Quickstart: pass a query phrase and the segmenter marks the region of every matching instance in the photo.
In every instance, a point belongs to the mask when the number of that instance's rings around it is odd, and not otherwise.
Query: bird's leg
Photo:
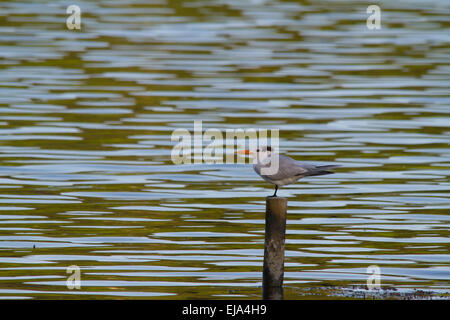
[[[277,197],[276,192],[277,194],[278,187],[279,186],[275,185],[275,191],[272,197]]]

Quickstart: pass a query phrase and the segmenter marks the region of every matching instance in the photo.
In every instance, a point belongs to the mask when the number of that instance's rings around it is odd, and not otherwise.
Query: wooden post
[[[287,203],[287,199],[280,197],[266,197],[266,204],[265,231],[264,259],[263,272],[263,299],[268,300],[279,300],[283,299],[284,258],[285,244],[286,221]]]

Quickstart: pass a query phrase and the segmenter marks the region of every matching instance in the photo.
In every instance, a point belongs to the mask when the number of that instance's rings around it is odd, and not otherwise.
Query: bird
[[[245,150],[236,151],[239,154],[252,155],[256,155],[256,160],[253,166],[254,171],[266,181],[276,186],[272,197],[277,197],[277,192],[279,187],[297,182],[299,179],[310,176],[315,176],[333,174],[334,172],[329,170],[340,166],[338,165],[323,165],[317,166],[297,161],[287,156],[276,153],[270,146],[262,146],[255,150],[257,151]],[[273,174],[263,174],[263,169],[271,166],[272,161],[274,161],[275,157],[278,157],[278,170]]]

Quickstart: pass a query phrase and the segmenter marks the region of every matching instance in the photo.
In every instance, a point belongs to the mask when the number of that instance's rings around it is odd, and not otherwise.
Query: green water
[[[305,299],[313,289],[366,286],[368,266],[377,265],[381,271],[381,285],[405,292],[418,288],[437,296],[450,293],[449,215],[450,135],[449,1],[380,1],[382,29],[370,31],[366,25],[368,3],[361,1],[201,0],[197,1],[145,0],[76,1],[82,11],[80,31],[66,29],[66,1],[5,1],[0,4],[0,299],[56,298],[255,299],[261,298],[265,197],[273,192],[272,186],[260,179],[249,165],[217,164],[173,165],[171,133],[178,128],[193,130],[194,120],[202,120],[204,129],[256,128],[280,130],[280,150],[296,159],[317,164],[341,164],[337,174],[304,179],[278,191],[289,200],[286,247],[285,299]],[[69,289],[66,285],[68,266],[75,265],[81,269],[81,289]],[[325,292],[315,298],[333,298]]]

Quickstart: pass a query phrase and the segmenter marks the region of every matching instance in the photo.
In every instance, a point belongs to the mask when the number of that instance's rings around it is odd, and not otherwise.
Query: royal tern
[[[316,176],[320,175],[333,174],[334,172],[328,170],[340,166],[338,165],[329,165],[317,166],[297,161],[287,156],[281,155],[275,152],[272,152],[272,148],[269,146],[262,146],[255,151],[245,150],[239,151],[236,153],[256,156],[256,161],[253,167],[256,173],[262,177],[266,181],[275,185],[275,191],[272,197],[276,197],[277,191],[279,187],[293,183],[304,177],[311,176]],[[276,173],[267,175],[262,173],[262,169],[271,166],[272,161],[274,161],[275,157],[278,157],[278,169]]]

